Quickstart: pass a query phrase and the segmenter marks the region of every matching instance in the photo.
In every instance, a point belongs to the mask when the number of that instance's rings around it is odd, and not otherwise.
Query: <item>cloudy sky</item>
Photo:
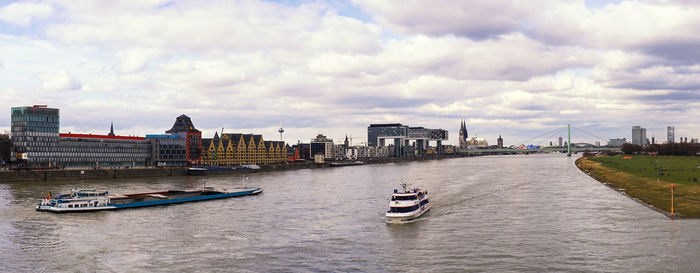
[[[450,143],[456,143],[460,119],[467,119],[469,132],[493,141],[501,133],[507,144],[516,144],[572,123],[574,141],[621,137],[631,138],[631,125],[647,127],[649,137],[665,138],[666,125],[676,125],[676,136],[700,137],[700,3],[690,0],[606,1],[401,0],[297,1],[169,1],[165,0],[97,1],[54,0],[46,1],[0,1],[0,110],[0,133],[10,128],[10,107],[38,104],[61,108],[61,132],[106,133],[112,120],[119,135],[141,135],[167,131],[179,114],[187,114],[207,138],[216,131],[260,133],[267,139],[278,139],[277,129],[282,122],[287,142],[306,141],[320,132],[338,141],[348,134],[356,145],[366,141],[366,126],[371,123],[398,123],[450,130]]]

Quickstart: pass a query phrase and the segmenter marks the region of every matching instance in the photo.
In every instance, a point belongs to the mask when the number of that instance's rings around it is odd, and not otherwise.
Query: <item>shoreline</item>
[[[683,213],[676,209],[673,215],[670,212],[670,191],[662,191],[661,195],[655,194],[651,197],[647,194],[642,194],[641,191],[654,191],[658,192],[658,185],[652,184],[671,184],[664,181],[655,181],[642,177],[638,177],[632,174],[607,167],[600,163],[581,157],[575,161],[576,166],[579,170],[600,183],[621,194],[642,205],[671,219],[700,219],[700,215],[695,211]],[[691,201],[682,199],[683,194],[676,194],[676,208],[680,203],[685,202],[684,207]],[[658,204],[659,200],[667,202],[668,208]],[[630,184],[629,179],[633,179],[636,185]]]
[[[141,168],[122,168],[86,169],[52,170],[1,171],[0,172],[0,183],[9,182],[44,182],[74,180],[111,179],[142,177],[188,176],[187,171],[188,167],[151,167]],[[255,172],[272,172],[304,169],[329,168],[332,162],[320,163],[307,162],[295,162],[280,164],[274,164],[260,165],[261,169],[256,171],[244,170],[210,170],[203,176],[218,175],[245,174]],[[435,160],[477,156],[482,155],[449,155],[402,158],[376,158],[363,160],[363,165]]]

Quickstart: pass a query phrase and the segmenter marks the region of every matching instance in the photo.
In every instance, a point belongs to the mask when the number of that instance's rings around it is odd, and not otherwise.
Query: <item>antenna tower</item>
[[[283,141],[283,137],[284,129],[282,128],[282,124],[280,121],[280,127],[278,131],[280,135],[280,141]]]

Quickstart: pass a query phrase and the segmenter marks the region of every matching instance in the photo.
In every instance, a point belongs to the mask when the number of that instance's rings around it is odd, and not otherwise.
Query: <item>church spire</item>
[[[110,127],[110,131],[108,135],[109,136],[115,136],[113,128],[113,122],[112,120]]]

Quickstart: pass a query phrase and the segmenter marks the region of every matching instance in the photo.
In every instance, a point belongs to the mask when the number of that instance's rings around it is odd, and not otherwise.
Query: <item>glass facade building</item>
[[[367,128],[368,136],[368,140],[367,145],[371,147],[384,146],[384,144],[379,142],[384,140],[379,137],[391,137],[404,138],[408,136],[408,127],[398,123],[396,124],[372,124]]]
[[[59,136],[59,109],[52,108],[48,108],[44,105],[33,105],[35,106],[17,107],[11,108],[11,139],[13,147],[11,153],[11,159],[18,162],[31,162],[43,152],[56,147]]]
[[[165,135],[146,135],[146,138],[150,141],[152,148],[152,152],[151,161],[154,166],[186,166],[186,139],[182,138],[177,135]]]
[[[19,164],[29,167],[100,167],[145,166],[150,165],[151,155],[151,143],[143,137],[132,137],[97,135],[81,134],[59,134],[60,123],[59,110],[54,108],[47,108],[44,104],[24,107],[13,107],[11,111],[11,135],[12,149],[11,158]]]
[[[52,151],[48,151],[39,155],[35,160],[40,163],[51,162],[50,166],[61,167],[139,167],[151,165],[151,146],[150,141],[142,137],[134,137],[78,134],[60,134],[57,146]]]
[[[632,144],[637,145],[643,146],[646,145],[646,129],[639,126],[633,126],[632,129]]]

